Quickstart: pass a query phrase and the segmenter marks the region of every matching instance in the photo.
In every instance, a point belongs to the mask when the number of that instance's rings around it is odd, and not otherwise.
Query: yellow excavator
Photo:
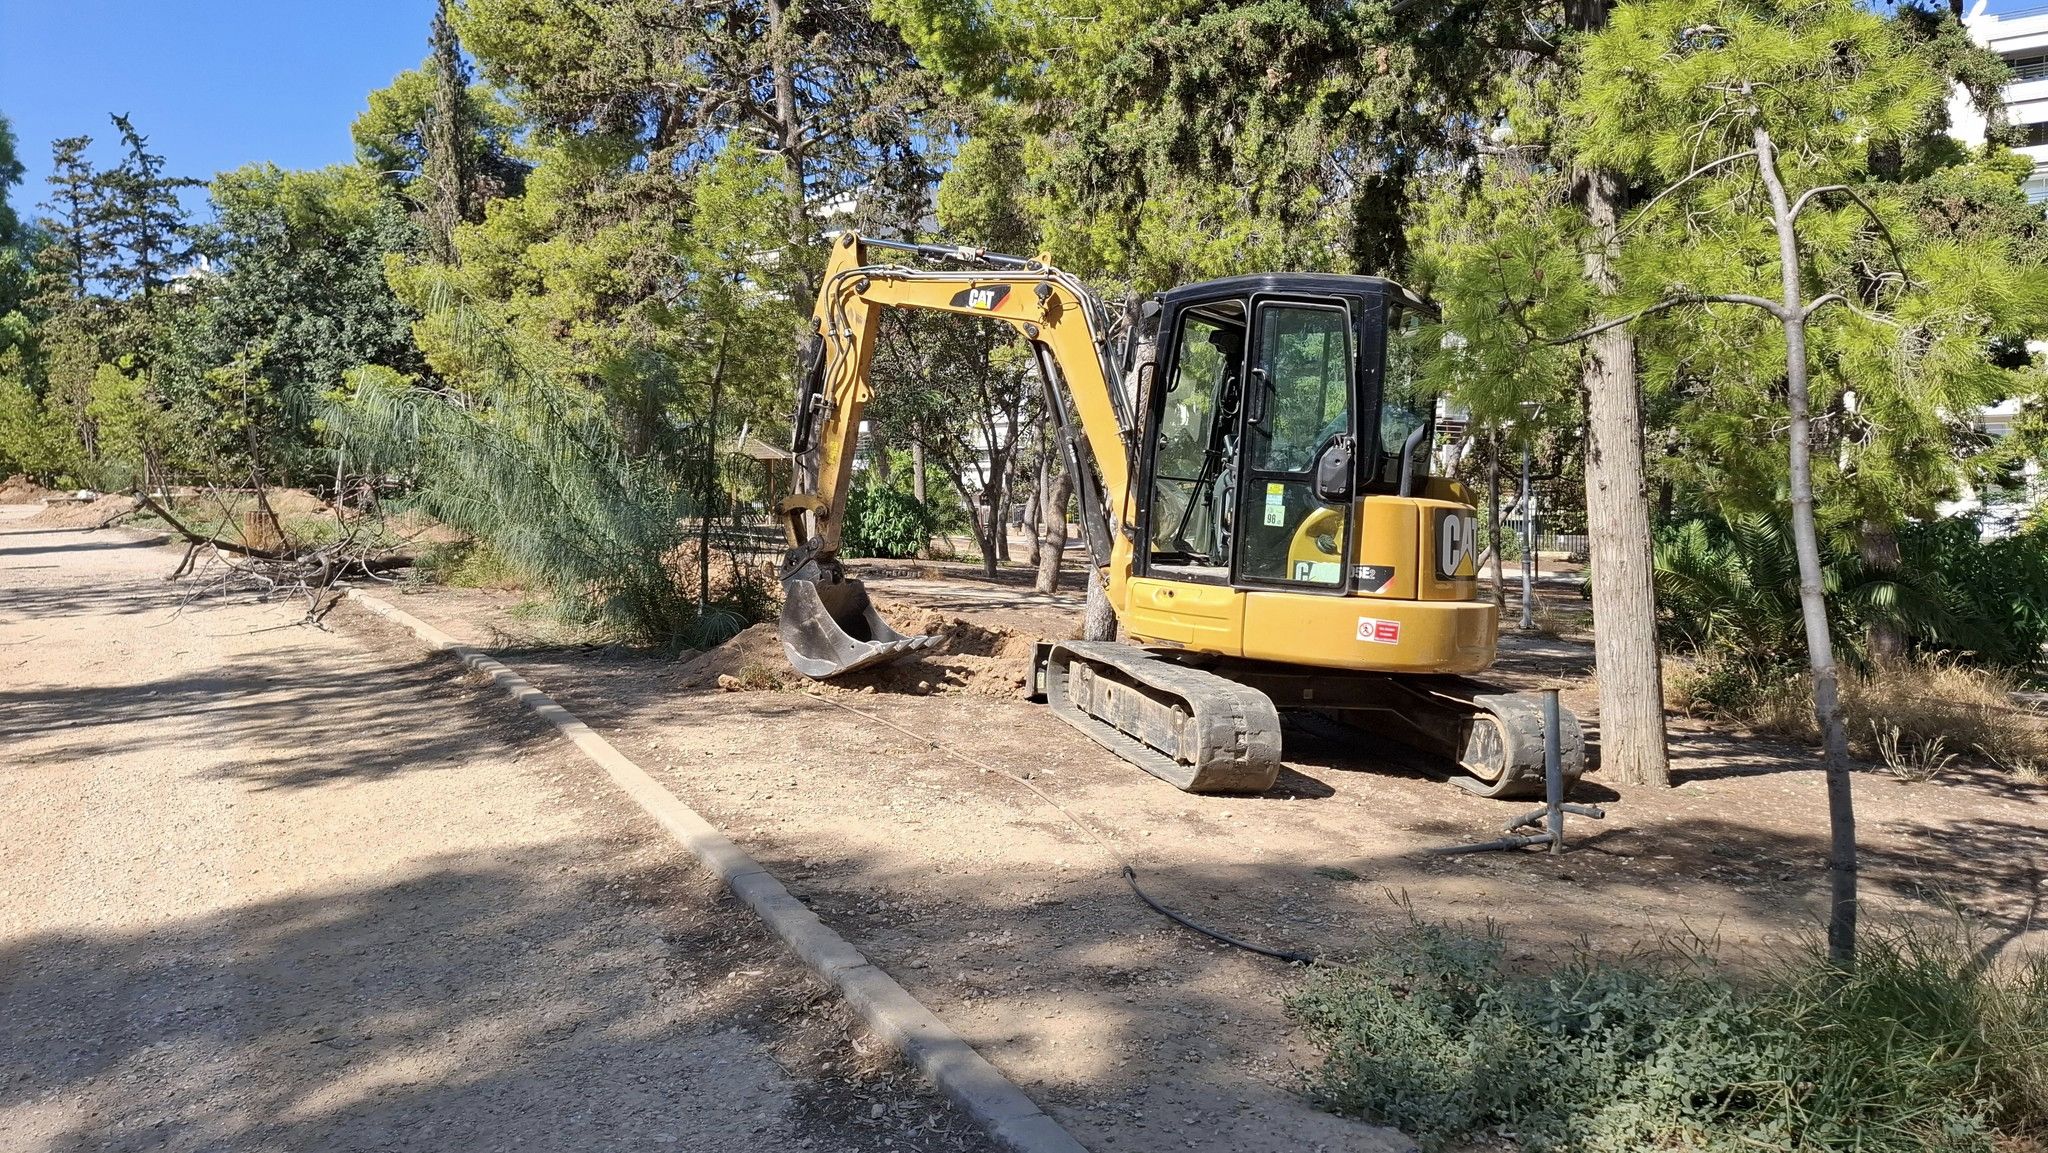
[[[1430,475],[1435,402],[1423,392],[1419,366],[1435,315],[1430,305],[1393,281],[1364,275],[1251,274],[1180,286],[1115,314],[1079,280],[1047,262],[971,248],[886,241],[846,233],[837,236],[800,357],[792,492],[776,506],[788,538],[779,634],[794,669],[817,679],[914,656],[943,638],[903,635],[885,622],[837,555],[883,309],[925,309],[978,316],[1010,326],[1033,351],[1077,499],[1086,550],[1129,642],[1041,642],[1033,662],[1031,696],[1120,756],[1188,792],[1257,792],[1272,787],[1281,764],[1281,710],[1341,719],[1365,737],[1387,736],[1463,771],[1453,780],[1480,796],[1517,797],[1543,794],[1545,739],[1540,701],[1468,679],[1494,662],[1498,620],[1492,601],[1478,599],[1473,502],[1458,482]],[[1557,744],[1567,785],[1584,771],[1584,744],[1577,718],[1561,712]]]

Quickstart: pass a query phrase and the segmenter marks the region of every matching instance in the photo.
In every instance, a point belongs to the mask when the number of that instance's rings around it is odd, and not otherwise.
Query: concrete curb
[[[550,722],[708,869],[715,873],[779,938],[825,981],[834,986],[869,1026],[1011,1153],[1087,1153],[1086,1149],[940,1019],[795,898],[753,858],[573,714],[498,661],[373,596],[352,588],[347,595],[366,609],[409,630],[432,650],[451,653],[528,709]]]

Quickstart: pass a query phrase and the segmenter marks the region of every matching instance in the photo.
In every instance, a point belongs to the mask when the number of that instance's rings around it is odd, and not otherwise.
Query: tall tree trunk
[[[699,582],[698,609],[700,614],[708,607],[712,507],[716,494],[718,456],[717,437],[719,409],[730,331],[728,326],[722,326],[709,388],[703,483],[699,495]]]
[[[765,0],[769,19],[768,44],[772,74],[771,78],[778,137],[777,146],[784,168],[789,201],[790,244],[795,248],[808,243],[810,224],[807,210],[805,172],[791,46],[792,30],[788,28],[788,6],[784,0]]]
[[[1082,639],[1094,641],[1113,641],[1117,639],[1118,622],[1114,605],[1110,601],[1100,571],[1091,564],[1089,569]]]
[[[912,493],[921,505],[927,501],[927,486],[924,450],[921,441],[913,439],[910,448],[912,468]]]
[[[1752,130],[1758,169],[1771,201],[1781,264],[1782,310],[1779,314],[1786,342],[1789,422],[1789,482],[1793,533],[1799,573],[1799,598],[1809,657],[1815,715],[1821,731],[1830,822],[1830,914],[1827,932],[1830,960],[1846,968],[1854,963],[1858,912],[1858,862],[1846,731],[1840,703],[1837,669],[1832,648],[1815,520],[1812,477],[1806,310],[1802,297],[1800,256],[1795,219],[1776,164],[1773,138],[1760,124]]]
[[[1008,462],[1003,451],[992,444],[987,473],[987,483],[984,488],[985,512],[976,518],[978,523],[984,575],[990,578],[997,576],[999,563],[1009,559],[1005,508],[1007,501]]]
[[[1488,437],[1487,483],[1488,489],[1488,538],[1491,544],[1491,581],[1497,614],[1505,613],[1506,595],[1504,586],[1500,487],[1501,481],[1501,436],[1496,428]]]
[[[879,486],[887,486],[891,479],[892,474],[890,446],[884,428],[870,419],[868,425],[871,449],[868,458],[869,466],[873,471],[873,479]]]
[[[1042,438],[1048,449],[1040,453],[1035,486],[1027,500],[1025,518],[1025,531],[1029,542],[1027,563],[1034,568],[1040,567],[1043,549],[1042,527],[1045,522],[1045,505],[1047,501],[1050,478],[1048,472],[1049,438]]]
[[[1901,564],[1900,546],[1894,524],[1874,516],[1867,516],[1861,524],[1859,538],[1861,559],[1867,574],[1895,579]],[[1866,646],[1871,660],[1895,661],[1905,656],[1906,638],[1894,619],[1873,619],[1866,629]]]
[[[1586,401],[1585,481],[1596,661],[1599,690],[1601,764],[1625,785],[1665,787],[1670,784],[1664,715],[1641,409],[1633,337],[1619,325],[1595,336],[1589,343],[1581,375]],[[1585,275],[1602,296],[1612,298],[1619,286],[1610,261],[1617,241],[1622,182],[1614,172],[1595,168],[1582,174],[1586,214],[1597,240],[1585,257]]]
[[[1073,491],[1073,482],[1064,467],[1056,467],[1044,484],[1040,513],[1041,531],[1035,590],[1040,593],[1050,594],[1058,591],[1061,567],[1068,535],[1067,505]]]

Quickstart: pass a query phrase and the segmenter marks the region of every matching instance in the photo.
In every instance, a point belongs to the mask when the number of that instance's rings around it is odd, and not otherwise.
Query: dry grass
[[[1927,751],[1944,749],[1982,762],[2011,776],[2017,784],[2040,784],[2048,767],[2048,717],[2015,704],[2012,694],[2020,686],[2009,674],[1932,658],[1881,663],[1862,673],[1844,671],[1842,689],[1845,720],[1853,750],[1862,757],[1880,757],[1880,737],[1891,740],[1900,754],[1913,759]],[[1817,743],[1809,682],[1803,672],[1766,687],[1733,717],[1758,732]],[[1674,706],[1689,713],[1708,712],[1698,697],[1703,675],[1696,667],[1673,661],[1667,672],[1667,691]]]

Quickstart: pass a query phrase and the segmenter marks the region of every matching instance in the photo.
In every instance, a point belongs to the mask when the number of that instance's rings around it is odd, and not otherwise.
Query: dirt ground
[[[1311,1061],[1280,1008],[1301,970],[1211,943],[1156,916],[1125,887],[1116,866],[1130,860],[1154,897],[1215,927],[1268,944],[1340,957],[1409,917],[1497,927],[1517,960],[1541,964],[1585,945],[1613,952],[1699,937],[1733,960],[1816,933],[1824,902],[1825,799],[1809,752],[1672,718],[1677,788],[1622,796],[1591,774],[1576,797],[1607,805],[1605,822],[1572,819],[1572,852],[1426,856],[1424,849],[1492,838],[1530,803],[1474,799],[1356,733],[1291,727],[1280,786],[1258,798],[1185,795],[1109,755],[1038,705],[985,691],[962,657],[989,650],[992,629],[1071,636],[1080,596],[1035,597],[1014,581],[987,583],[915,566],[872,566],[869,588],[898,622],[963,618],[978,629],[965,648],[817,692],[794,681],[757,633],[742,659],[657,660],[608,649],[530,649],[481,593],[409,595],[402,606],[453,633],[499,644],[513,665],[586,718],[744,844],[812,907],[945,1018],[1092,1148],[1233,1150],[1372,1149],[1379,1135],[1312,1111],[1295,1093]],[[1857,783],[1869,916],[1942,915],[1951,903],[1975,918],[1988,951],[2048,945],[2040,913],[2048,867],[2048,794],[1969,774],[1919,785],[1868,772]],[[1496,679],[1528,688],[1556,684],[1598,738],[1589,646],[1571,640],[1506,637]],[[1111,846],[1108,851],[1029,791],[946,750],[1022,772]],[[723,672],[770,665],[780,688],[720,692],[706,664]],[[1565,610],[1575,592],[1548,587]]]
[[[38,503],[55,493],[22,474],[14,474],[0,480],[0,504],[29,504]]]
[[[1216,928],[1285,948],[1341,957],[1408,917],[1496,926],[1519,960],[1538,964],[1585,945],[1617,952],[1680,937],[1705,937],[1734,959],[1815,932],[1823,898],[1824,793],[1808,752],[1672,718],[1678,788],[1621,796],[1591,775],[1578,795],[1607,805],[1605,822],[1573,821],[1571,853],[1429,857],[1426,848],[1489,838],[1529,805],[1468,797],[1383,745],[1342,730],[1291,728],[1280,786],[1262,797],[1191,797],[1128,766],[1005,686],[1021,665],[1020,638],[1071,636],[1081,597],[1032,595],[1022,573],[982,582],[968,566],[870,565],[870,587],[893,620],[956,634],[932,658],[815,692],[790,677],[762,632],[693,662],[573,645],[511,592],[382,589],[403,608],[499,655],[593,724],[756,855],[802,899],[951,1024],[1094,1150],[1371,1150],[1400,1147],[1397,1137],[1315,1111],[1297,1093],[1310,1053],[1280,1009],[1302,970],[1221,946],[1161,919],[1130,893],[1117,869],[1128,860],[1154,897]],[[447,781],[422,809],[434,831],[507,820],[515,840],[528,821],[569,821],[584,887],[563,890],[519,848],[483,850],[504,881],[471,879],[479,854],[412,827],[400,839],[444,889],[344,879],[337,918],[356,950],[395,931],[351,908],[401,903],[428,934],[508,921],[570,956],[534,966],[586,1016],[632,1018],[667,1000],[635,983],[645,973],[686,1006],[682,1034],[701,1037],[737,1016],[765,1075],[800,1102],[822,1092],[826,1116],[806,1123],[858,1134],[866,1100],[919,1102],[885,1117],[931,1115],[942,1134],[952,1122],[900,1083],[833,1079],[854,1043],[806,986],[756,930],[695,910],[715,897],[658,845],[634,842],[688,878],[683,893],[609,895],[600,877],[637,875],[632,856],[589,846],[588,826],[615,804],[516,715],[419,660],[376,619],[344,605],[326,619],[332,635],[288,627],[230,642],[257,674],[239,688],[192,671],[209,702],[323,669],[325,690],[245,714],[248,726],[292,726],[300,748],[341,749],[318,774],[274,749],[178,772],[245,782],[238,820],[271,820],[263,798],[388,781]],[[139,966],[145,987],[195,985],[204,965],[146,964],[151,919],[115,903],[114,954],[72,896],[51,931],[0,920],[0,971],[32,974],[0,987],[0,1020],[47,999],[43,1019],[114,1036],[115,1062],[45,1039],[25,1047],[27,1073],[0,1066],[0,1131],[30,1117],[54,1149],[87,1129],[60,1101],[140,1119],[191,1110],[240,1149],[295,1145],[312,1090],[242,1090],[303,1008],[279,987],[199,1084],[241,1103],[213,1113],[191,1078],[139,1107],[121,1103],[122,1075],[147,1082],[156,1046],[193,1052],[190,1019],[80,974]],[[1988,952],[2048,945],[2039,914],[2048,867],[2048,794],[1969,774],[1912,786],[1872,772],[1858,780],[1866,894],[1877,915],[1939,915],[1952,904],[1974,916]],[[248,940],[294,967],[344,954],[354,983],[434,985],[477,962],[399,975],[321,937],[281,951],[219,896],[169,923],[179,940]],[[1575,640],[1508,638],[1497,678],[1521,686],[1559,685],[1598,739],[1589,649]],[[113,593],[92,582],[51,595],[64,612],[122,617],[60,651],[94,653],[163,623],[161,592],[134,575]],[[10,648],[44,602],[0,584],[0,679],[50,673]],[[289,624],[284,613],[231,606],[208,608],[206,633]],[[373,1039],[411,1008],[383,992],[349,1018]],[[544,1031],[528,1008],[476,1010],[469,995],[445,1015]],[[455,1063],[476,1073],[510,1058],[487,1029]],[[625,926],[593,947],[578,937],[589,899]],[[454,1115],[493,1117],[505,1098],[455,1091]],[[367,1044],[377,1062],[416,1061],[407,1035]],[[61,854],[35,846],[50,862],[19,891],[56,890]],[[568,1068],[585,1027],[551,1065],[582,1092],[600,1089]],[[140,724],[157,715],[136,682],[118,698]],[[711,998],[720,973],[756,992],[736,1003]],[[213,820],[179,811],[167,820],[203,842]],[[339,717],[306,703],[342,691],[361,699]],[[121,738],[128,772],[148,770],[137,735]],[[977,760],[1027,775],[1062,811]],[[647,948],[641,914],[680,924]],[[70,692],[55,688],[32,704],[61,719]],[[48,559],[15,548],[0,536],[0,565]],[[170,552],[122,550],[156,573]],[[536,1106],[550,1125],[571,1108],[551,1096]],[[747,932],[744,960],[714,944]],[[771,1126],[755,1144],[798,1148]],[[179,992],[178,1010],[222,1003]],[[213,839],[269,843],[245,828]],[[63,743],[29,755],[63,763]],[[1570,589],[1545,587],[1567,614]],[[362,664],[333,664],[353,644]]]
[[[113,531],[87,533],[29,523],[30,505],[0,510],[0,1145],[8,1151],[133,1150],[212,1151],[590,1149],[949,1151],[986,1149],[985,1139],[857,1028],[843,1005],[556,734],[379,621],[354,621],[344,634],[298,624],[304,602],[181,601],[163,581],[179,554]]]

